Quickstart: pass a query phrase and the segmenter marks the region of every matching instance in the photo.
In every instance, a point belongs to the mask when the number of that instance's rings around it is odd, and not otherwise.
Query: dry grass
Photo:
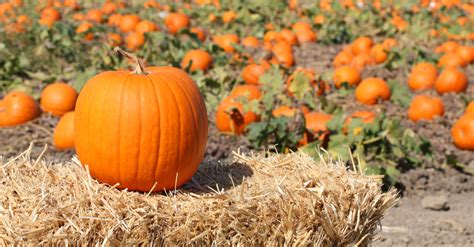
[[[336,246],[369,244],[373,239],[382,216],[396,202],[396,193],[393,189],[387,193],[382,193],[377,179],[349,171],[339,162],[331,160],[319,164],[304,154],[275,155],[267,153],[246,155],[235,153],[237,163],[230,165],[208,162],[202,165],[192,181],[180,190],[161,194],[145,194],[118,190],[96,182],[76,160],[62,164],[52,165],[38,159],[31,160],[28,151],[11,161],[0,160],[0,245],[50,245],[54,244],[65,245],[131,244],[164,245],[233,245],[242,244],[247,246],[262,245],[271,246],[287,244],[292,246],[311,245]]]

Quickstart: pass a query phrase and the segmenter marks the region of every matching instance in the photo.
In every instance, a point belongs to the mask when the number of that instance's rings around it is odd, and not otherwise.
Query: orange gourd
[[[426,62],[422,62],[417,64],[412,68],[412,70],[410,74],[409,73],[408,81],[408,85],[410,89],[415,91],[420,90],[424,90],[429,89],[433,87],[435,82],[438,75],[438,73],[437,69],[433,64]]]
[[[40,106],[42,110],[51,114],[57,117],[61,116],[67,112],[74,110],[76,102],[78,95],[74,88],[67,84],[63,82],[56,82],[45,87],[41,94]]]
[[[216,121],[215,119],[217,129],[221,132],[230,134],[235,135],[240,135],[244,133],[246,128],[250,123],[259,121],[259,116],[255,113],[251,111],[244,112],[243,106],[241,102],[236,102],[233,97],[228,97],[221,102],[218,107],[216,113]]]
[[[238,36],[235,34],[227,34],[223,35],[218,35],[213,37],[213,42],[223,49],[224,51],[229,52],[234,52],[235,50],[234,45],[239,44],[240,41]]]
[[[141,20],[139,16],[135,15],[125,15],[121,16],[116,16],[119,27],[119,30],[124,33],[130,32],[134,30],[140,21]]]
[[[466,150],[474,151],[474,114],[465,114],[458,119],[453,126],[451,130],[451,135],[456,146],[461,149]]]
[[[67,149],[73,149],[75,145],[74,140],[74,111],[70,111],[72,112],[68,112],[61,117],[54,130],[53,137],[53,143],[56,149],[64,150]]]
[[[144,45],[145,41],[145,36],[141,33],[135,32],[131,32],[126,36],[125,41],[126,45],[128,49],[133,51],[136,50],[140,48]]]
[[[359,71],[356,69],[350,66],[342,66],[340,67],[339,67],[334,71],[333,80],[336,87],[337,88],[341,87],[342,83],[346,83],[350,86],[355,86],[359,84],[361,80],[361,76]]]
[[[364,37],[360,37],[353,41],[352,46],[352,52],[356,55],[363,54],[361,53],[367,54],[369,53],[371,48],[373,44],[373,40],[371,38],[363,36]]]
[[[467,77],[463,72],[456,68],[446,68],[445,70],[441,72],[434,84],[436,90],[440,93],[446,93],[451,92],[458,93],[462,92],[466,90],[468,85]]]
[[[465,110],[464,114],[473,114],[474,112],[474,101],[471,101],[467,106]]]
[[[207,71],[211,65],[213,60],[212,56],[207,52],[203,50],[195,49],[197,50],[192,50],[186,53],[186,54],[183,58],[181,64],[181,68],[186,69],[189,65],[190,62],[191,64],[190,71],[194,71],[198,70]]]
[[[165,19],[165,24],[167,27],[170,33],[174,34],[181,30],[181,29],[186,28],[190,25],[190,20],[188,16],[182,13],[170,13]]]
[[[414,97],[409,107],[408,111],[408,115],[409,119],[415,122],[422,120],[430,120],[437,116],[443,116],[444,112],[444,105],[441,99],[437,97],[433,97],[425,95],[419,95]]]
[[[388,100],[392,94],[388,85],[383,79],[377,78],[371,77],[373,78],[368,78],[363,80],[357,87],[355,92],[355,96],[356,100],[363,104],[372,105],[376,104],[379,99],[384,100]]]
[[[242,45],[246,47],[254,48],[258,48],[260,46],[260,42],[259,41],[256,37],[252,36],[247,36],[249,37],[245,37],[242,41]]]
[[[136,62],[135,71],[106,71],[95,76],[86,83],[78,99],[75,115],[75,147],[80,161],[89,167],[90,174],[99,181],[112,185],[118,184],[118,188],[147,192],[173,189],[182,185],[194,175],[204,155],[207,141],[208,124],[206,108],[202,97],[195,83],[186,73],[179,69],[167,66],[163,67],[150,67],[144,68],[137,58],[131,54],[115,49]]]
[[[447,53],[440,58],[437,65],[441,68],[449,68],[462,67],[466,65],[465,60],[457,54],[455,53]]]
[[[253,63],[246,66],[242,71],[241,75],[244,81],[248,84],[253,84],[258,85],[260,76],[264,74],[268,68],[269,67],[262,64],[257,64]]]
[[[96,9],[92,9],[88,11],[86,15],[86,19],[93,22],[102,23],[103,19],[103,14],[101,10]]]
[[[12,91],[5,96],[0,102],[0,127],[15,126],[29,121],[39,116],[40,112],[39,108],[36,101],[29,95],[23,92],[19,91]]]
[[[142,34],[149,32],[153,32],[158,30],[158,28],[153,22],[145,20],[141,20],[135,27],[135,32]]]

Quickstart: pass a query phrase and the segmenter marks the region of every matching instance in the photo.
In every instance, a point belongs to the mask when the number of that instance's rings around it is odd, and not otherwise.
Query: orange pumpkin
[[[470,114],[474,113],[474,101],[471,101],[467,106],[465,110],[464,114]]]
[[[438,75],[438,73],[437,69],[433,64],[426,62],[421,62],[414,66],[408,78],[408,85],[410,89],[415,91],[420,90],[424,90],[432,88],[435,82]]]
[[[119,30],[124,33],[130,32],[134,30],[140,21],[141,20],[139,16],[135,15],[124,15],[120,17],[115,17],[119,20],[116,21],[119,22]]]
[[[108,32],[107,37],[108,44],[115,47],[115,46],[119,46],[122,42],[122,38],[119,34],[115,33],[109,33]]]
[[[338,67],[343,65],[347,65],[351,64],[352,61],[354,56],[353,55],[351,52],[345,51],[340,51],[336,56],[333,61],[333,65],[334,67]]]
[[[109,26],[113,26],[117,27],[120,26],[121,22],[123,16],[120,14],[113,14],[109,16],[108,20],[108,24]],[[128,24],[124,28],[128,30],[129,29]],[[125,23],[124,24],[125,26]]]
[[[390,89],[388,85],[384,80],[380,78],[376,78],[372,77],[373,78],[368,78],[363,80],[357,87],[355,93],[355,99],[361,103],[369,105],[373,105],[377,103],[379,99],[386,100],[390,99],[391,93]]]
[[[192,50],[186,53],[186,54],[183,58],[181,64],[181,68],[185,69],[186,68],[187,68],[191,62],[191,64],[190,71],[194,71],[198,70],[207,71],[211,65],[213,60],[212,56],[207,52],[203,50],[197,49],[196,50]]]
[[[438,62],[438,67],[443,68],[462,67],[466,65],[465,61],[462,57],[455,53],[447,53],[441,57]]]
[[[88,11],[86,15],[86,19],[93,22],[102,23],[103,19],[103,14],[101,10],[96,9],[92,9]]]
[[[458,119],[453,126],[451,130],[451,135],[453,139],[454,143],[458,148],[466,150],[474,151],[474,114],[465,114]]]
[[[442,94],[443,93],[453,92],[458,93],[462,92],[466,90],[468,85],[467,77],[463,72],[456,68],[446,68],[438,77],[434,85],[437,91]]]
[[[246,47],[254,48],[258,48],[260,46],[260,42],[259,41],[256,37],[252,36],[247,36],[249,37],[245,37],[242,41],[242,45]]]
[[[158,28],[153,22],[145,20],[141,20],[135,27],[135,32],[142,34],[149,32],[153,32],[158,30]]]
[[[51,114],[57,117],[61,116],[67,112],[74,110],[76,102],[78,95],[76,91],[69,85],[63,82],[55,82],[45,87],[42,92],[41,95],[40,105],[42,110]]]
[[[74,111],[72,111],[64,114],[60,119],[54,130],[53,137],[53,143],[56,149],[64,150],[65,149],[73,149],[75,144],[74,143]]]
[[[284,29],[280,31],[277,36],[277,41],[281,42],[285,42],[291,46],[293,46],[297,44],[298,42],[296,35],[290,30],[288,29]]]
[[[125,41],[126,45],[128,49],[133,51],[138,49],[142,47],[144,45],[145,41],[145,36],[141,33],[133,32],[131,32],[126,36]]]
[[[305,145],[319,139],[324,147],[327,143],[329,135],[329,132],[327,128],[327,124],[332,118],[332,116],[324,113],[316,112],[310,112],[304,114],[305,122],[305,127],[307,131],[304,134],[302,139],[298,143],[300,146]]]
[[[115,12],[118,8],[117,4],[112,2],[105,2],[102,6],[101,10],[104,14],[109,15]]]
[[[256,122],[260,120],[259,116],[255,113],[251,111],[244,112],[243,106],[241,102],[236,102],[233,97],[228,97],[221,102],[218,107],[216,113],[216,121],[215,119],[217,129],[221,132],[230,134],[235,135],[240,135],[244,133],[247,126],[253,122]]]
[[[422,120],[430,120],[437,116],[444,116],[444,105],[441,99],[437,97],[433,97],[425,95],[418,95],[413,98],[408,110],[408,115],[409,119],[415,122]]]
[[[345,119],[343,126],[342,131],[344,134],[347,134],[347,130],[353,119],[358,118],[356,119],[361,119],[364,124],[372,123],[375,120],[376,114],[370,111],[358,111],[353,113]],[[363,129],[358,129],[354,129],[355,135]]]
[[[137,58],[130,53],[120,52],[138,63],[134,72],[124,71],[106,71],[95,76],[86,83],[78,99],[75,115],[75,144],[78,157],[82,164],[89,166],[90,174],[99,181],[112,185],[118,184],[118,188],[126,188],[143,192],[173,189],[182,185],[194,175],[204,155],[207,141],[208,124],[205,104],[197,86],[187,74],[179,69],[171,67],[152,67],[144,68]]]
[[[454,52],[461,58],[463,59],[463,64],[466,65],[474,61],[474,48],[467,46],[458,46]]]
[[[185,14],[181,13],[170,13],[165,19],[165,24],[168,28],[169,32],[173,34],[184,28],[186,28],[190,25],[190,21],[189,17]]]
[[[93,27],[92,23],[87,22],[83,22],[76,28],[75,32],[79,34],[86,33],[87,33],[84,38],[89,41],[91,41],[94,37],[93,33],[89,32],[89,30]]]
[[[228,23],[232,22],[237,18],[237,14],[233,11],[228,11],[224,12],[222,16],[222,20],[224,23]]]
[[[349,86],[355,86],[359,84],[361,80],[361,76],[359,71],[356,69],[350,66],[342,66],[337,68],[334,72],[333,76],[333,80],[336,87],[337,88],[339,88],[342,84],[343,83],[348,83]]]
[[[248,84],[253,84],[258,85],[260,76],[264,74],[268,68],[270,66],[264,66],[266,65],[262,64],[261,65],[253,63],[246,66],[242,71],[241,75],[244,81]]]
[[[443,43],[442,44],[435,48],[435,52],[438,53],[449,53],[454,52],[459,45],[459,44],[453,41],[447,41]]]
[[[23,92],[19,91],[12,91],[5,96],[0,102],[0,127],[15,126],[29,121],[39,116],[40,112],[39,108],[36,101],[29,95]]]
[[[352,46],[352,52],[356,55],[363,54],[361,53],[367,54],[369,53],[371,48],[372,48],[373,42],[373,41],[371,38],[363,36],[364,37],[360,37],[353,41]]]
[[[296,35],[298,42],[302,44],[305,43],[315,42],[317,39],[317,34],[313,31],[310,29],[305,29],[307,30],[303,30],[296,32]]]
[[[194,27],[190,29],[190,32],[196,34],[197,38],[202,42],[204,42],[206,38],[206,35],[203,29]]]
[[[223,49],[224,51],[229,52],[234,52],[235,50],[234,45],[238,44],[240,42],[239,37],[235,34],[227,34],[223,35],[218,35],[213,37],[213,42]]]
[[[259,89],[256,85],[237,85],[231,92],[229,98],[236,99],[234,98],[244,97],[250,100],[256,99],[260,99],[262,95],[260,90]]]
[[[380,44],[377,44],[373,46],[370,51],[370,55],[373,61],[378,64],[385,62],[387,59],[388,58],[387,49],[384,45]]]

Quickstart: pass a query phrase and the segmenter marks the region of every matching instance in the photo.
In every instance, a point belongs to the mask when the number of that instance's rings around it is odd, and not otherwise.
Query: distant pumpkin
[[[45,87],[42,92],[41,95],[40,105],[42,110],[51,114],[57,117],[61,116],[67,112],[74,110],[76,102],[78,95],[74,88],[67,84],[63,82],[56,82]]]

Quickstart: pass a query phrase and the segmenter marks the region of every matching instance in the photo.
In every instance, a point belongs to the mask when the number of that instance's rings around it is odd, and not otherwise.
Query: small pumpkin
[[[25,123],[39,116],[40,112],[37,102],[29,95],[23,92],[19,91],[12,91],[5,96],[0,102],[0,127],[4,127],[13,126]]]
[[[197,86],[184,71],[169,66],[144,68],[137,57],[119,49],[115,50],[136,62],[135,71],[106,71],[95,76],[86,83],[78,99],[75,114],[75,145],[78,157],[82,164],[89,166],[90,175],[100,181],[112,185],[118,184],[118,188],[126,188],[143,192],[173,189],[182,185],[194,175],[204,155],[208,134],[208,124],[206,106]]]
[[[352,53],[347,51],[342,51],[338,53],[333,60],[333,66],[337,68],[337,67],[345,65],[350,65],[354,57]]]
[[[422,62],[417,64],[412,68],[412,70],[410,74],[409,73],[408,81],[408,85],[410,89],[415,91],[420,90],[424,90],[429,89],[433,87],[435,82],[438,75],[438,73],[437,69],[433,64],[426,62]]]
[[[305,30],[304,30],[296,32],[296,36],[298,41],[298,43],[304,44],[305,43],[316,42],[317,40],[317,34],[313,31],[309,29]]]
[[[353,41],[352,46],[352,51],[354,55],[358,55],[363,53],[365,54],[369,54],[370,50],[371,49],[373,45],[373,41],[371,38],[364,36],[362,36]]]
[[[389,87],[387,83],[383,79],[379,78],[372,77],[363,80],[357,87],[355,92],[355,96],[356,100],[363,104],[372,105],[376,104],[380,100],[387,100],[391,97],[391,92]]]
[[[285,42],[291,46],[297,45],[298,44],[298,40],[297,37],[291,30],[287,29],[284,29],[280,31],[277,36],[277,41],[284,42]]]
[[[40,105],[42,110],[51,114],[57,117],[61,116],[67,112],[74,110],[76,102],[78,95],[74,88],[67,84],[63,82],[55,82],[45,87],[42,92],[41,95]]]
[[[142,34],[150,32],[153,32],[159,30],[157,26],[152,22],[147,20],[141,20],[135,27],[135,32]]]
[[[438,67],[443,68],[462,67],[464,67],[466,64],[464,59],[457,54],[455,53],[447,53],[441,57],[438,62]]]
[[[190,23],[190,19],[189,18],[186,14],[180,13],[171,13],[166,16],[165,20],[165,24],[167,27],[170,33],[174,34],[181,30],[181,29],[189,27]]]
[[[241,75],[244,81],[248,84],[253,84],[258,85],[260,76],[261,76],[269,69],[269,65],[266,63],[259,64],[253,63],[248,65],[242,70]]]
[[[376,115],[374,112],[368,111],[358,111],[353,113],[345,119],[343,126],[342,131],[344,134],[347,134],[347,131],[353,119],[361,119],[362,121],[362,123],[367,124],[372,123],[375,119]],[[353,134],[357,134],[363,129],[358,128],[355,128],[354,131],[355,133]]]
[[[474,101],[471,101],[467,106],[465,110],[464,114],[474,114]]]
[[[465,114],[458,119],[453,126],[451,130],[451,135],[455,145],[460,149],[474,151],[474,114]]]
[[[441,94],[451,92],[458,93],[462,92],[466,90],[468,85],[467,77],[462,71],[457,68],[450,67],[452,68],[447,68],[443,70],[436,80],[434,85],[436,90]]]
[[[86,17],[87,20],[90,21],[98,23],[102,23],[103,19],[103,12],[101,10],[97,9],[92,9],[87,12]]]
[[[117,4],[113,2],[105,2],[102,6],[101,10],[104,14],[109,15],[115,12],[118,8]]]
[[[139,16],[135,15],[124,15],[120,17],[119,16],[115,17],[118,19],[116,20],[119,24],[119,30],[123,33],[125,33],[133,31],[141,20]]]
[[[234,45],[239,44],[240,41],[238,36],[235,34],[226,34],[222,35],[217,35],[213,37],[213,42],[227,52],[234,52],[235,50]]]
[[[378,64],[385,62],[387,59],[388,58],[387,49],[384,45],[380,44],[373,45],[370,51],[370,55],[373,61]]]
[[[73,111],[65,113],[62,117],[61,117],[54,130],[53,137],[53,143],[56,149],[62,150],[69,149],[74,149],[75,144],[74,139],[74,111]]]
[[[126,36],[125,41],[126,45],[128,49],[134,51],[140,48],[144,45],[145,41],[145,37],[144,34],[136,32],[131,32]]]
[[[192,50],[186,53],[182,60],[181,64],[181,68],[185,69],[186,68],[187,68],[191,62],[191,64],[190,71],[194,71],[198,70],[207,71],[212,64],[213,59],[211,55],[206,51],[198,49],[195,50]]]
[[[225,23],[229,23],[234,21],[237,17],[237,16],[236,12],[232,11],[227,11],[223,13],[222,17],[222,21]]]
[[[359,70],[356,69],[350,66],[342,66],[337,68],[334,72],[333,77],[333,81],[336,87],[336,88],[340,88],[343,83],[347,83],[350,86],[355,86],[359,84],[361,80],[361,76]]]
[[[241,97],[244,97],[249,100],[258,99],[260,99],[262,95],[262,94],[259,88],[255,85],[237,85],[231,92],[229,98],[233,98],[233,99]]]
[[[255,113],[251,111],[244,112],[242,103],[235,101],[233,97],[228,97],[223,100],[219,105],[216,112],[216,121],[215,119],[217,129],[221,132],[230,134],[235,135],[240,135],[244,133],[248,125],[252,123],[260,120],[260,117]]]
[[[195,27],[194,27],[190,29],[190,32],[196,34],[197,38],[202,42],[204,42],[206,38],[206,35],[203,29]]]
[[[444,116],[444,105],[442,101],[439,97],[433,97],[425,95],[418,95],[413,98],[408,110],[408,115],[409,119],[415,122],[422,120],[432,120],[436,116]]]
[[[252,36],[246,36],[242,41],[242,45],[246,47],[254,48],[258,48],[260,46],[260,42],[256,37]]]

